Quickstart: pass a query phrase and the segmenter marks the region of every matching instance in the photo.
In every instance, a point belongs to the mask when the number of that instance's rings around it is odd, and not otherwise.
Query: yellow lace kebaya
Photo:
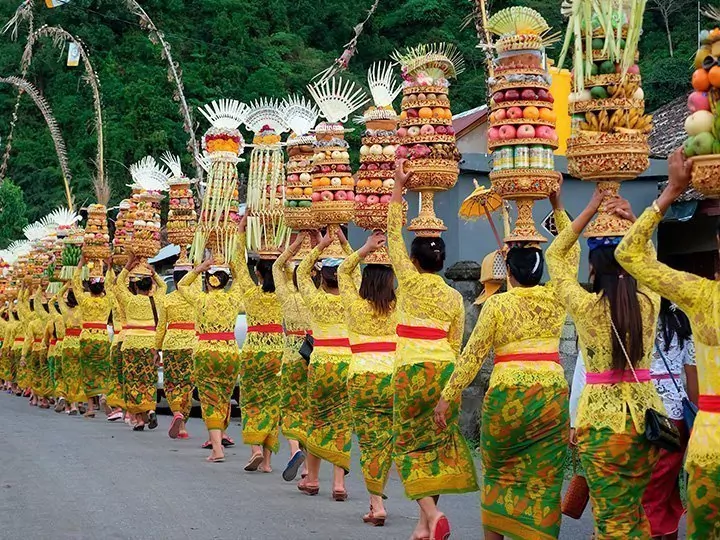
[[[403,210],[401,203],[391,202],[388,213],[388,248],[398,285],[397,293],[396,316],[398,321],[396,359],[394,373],[394,458],[408,497],[414,499],[443,494],[477,491],[476,471],[469,448],[458,427],[459,400],[451,404],[447,429],[439,431],[435,424],[433,412],[441,393],[452,373],[461,346],[465,315],[462,296],[444,282],[440,275],[418,272],[408,255],[402,235]]]
[[[352,443],[352,422],[347,391],[348,371],[351,359],[351,352],[342,298],[316,288],[311,277],[312,269],[321,254],[320,247],[315,247],[300,264],[297,271],[298,287],[310,314],[312,330],[315,343],[308,370],[308,401],[310,426],[307,437],[307,447],[310,453],[348,471],[350,467],[350,455]]]
[[[84,392],[84,386],[82,382],[82,371],[80,359],[80,337],[82,330],[82,315],[79,307],[72,308],[68,306],[63,296],[59,296],[58,299],[60,310],[63,316],[65,328],[65,336],[63,341],[62,356],[63,375],[66,392],[65,398],[70,403],[76,403],[84,401],[87,399]]]
[[[507,292],[490,297],[484,304],[474,330],[461,355],[454,373],[441,395],[451,404],[460,400],[462,390],[470,384],[494,347],[496,357],[489,387],[483,402],[481,447],[483,468],[482,521],[485,526],[504,536],[550,540],[559,536],[561,521],[560,502],[569,426],[568,387],[558,353],[559,339],[567,314],[558,297],[557,284],[551,280],[545,286],[517,287]],[[554,211],[555,220],[560,231],[571,226],[565,211]],[[573,266],[578,267],[580,248],[576,241],[570,256]],[[506,505],[507,500],[516,501],[513,505]]]
[[[22,358],[25,362],[29,371],[30,385],[36,397],[47,399],[51,390],[51,383],[49,369],[47,362],[47,343],[45,339],[45,329],[49,315],[42,305],[42,295],[38,290],[33,299],[34,318],[27,325],[23,343]]]
[[[281,428],[284,436],[292,440],[297,440],[304,446],[306,442],[308,428],[307,391],[307,373],[308,367],[304,359],[300,356],[299,351],[307,333],[311,330],[310,316],[300,293],[294,285],[288,263],[292,255],[288,249],[278,257],[273,266],[273,274],[277,296],[281,303],[285,333],[281,379],[281,387],[283,395],[281,405]]]
[[[17,312],[20,320],[20,324],[17,330],[12,349],[13,359],[17,367],[17,383],[21,388],[26,389],[30,387],[32,382],[31,375],[28,364],[22,357],[25,338],[28,326],[35,317],[35,315],[29,306],[29,293],[26,291],[20,293],[17,305]]]
[[[110,354],[110,373],[108,378],[109,386],[106,396],[107,405],[112,408],[128,409],[125,399],[124,369],[125,369],[122,351],[122,345],[124,341],[125,334],[126,318],[123,304],[120,300],[114,273],[113,269],[109,269],[107,274],[108,279],[104,285],[114,292],[114,297],[112,307],[112,312],[113,338],[111,343]]]
[[[338,268],[338,279],[341,298],[344,304],[352,355],[348,378],[348,392],[354,427],[359,443],[361,454],[361,466],[368,492],[382,497],[392,462],[393,414],[393,390],[392,379],[395,357],[397,321],[395,315],[395,306],[386,314],[377,313],[372,304],[360,296],[358,287],[361,277],[359,273],[360,254],[354,251]]]
[[[67,390],[65,385],[65,381],[62,369],[62,357],[63,343],[65,335],[65,326],[63,317],[60,311],[55,305],[56,298],[51,298],[49,303],[50,315],[45,328],[45,340],[48,344],[48,349],[47,354],[52,386],[52,395],[58,397],[66,397]]]
[[[696,352],[699,386],[699,412],[695,420],[686,457],[686,468],[690,474],[688,485],[688,539],[703,540],[718,534],[720,500],[720,283],[691,274],[673,269],[650,256],[643,248],[650,240],[653,232],[662,219],[662,215],[653,209],[647,209],[633,226],[616,250],[616,257],[619,263],[642,284],[676,304],[685,312],[691,323]]]
[[[285,339],[281,304],[276,292],[264,292],[261,285],[256,285],[251,277],[246,262],[246,236],[243,232],[240,236],[238,243],[239,272],[237,276],[238,285],[242,291],[248,326],[247,335],[241,353],[240,381],[241,385],[242,431],[244,444],[261,446],[274,452],[279,450],[279,436],[281,393],[280,380]]]

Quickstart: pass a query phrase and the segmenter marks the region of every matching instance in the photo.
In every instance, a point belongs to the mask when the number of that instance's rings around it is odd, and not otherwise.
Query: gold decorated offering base
[[[312,207],[289,207],[285,206],[283,210],[284,219],[287,226],[296,231],[311,230],[318,229],[315,216]]]
[[[327,233],[333,239],[330,245],[322,251],[321,256],[322,259],[329,258],[335,258],[344,259],[348,256],[340,242],[338,233],[341,229],[339,224],[329,224],[327,227]]]
[[[406,172],[412,173],[406,183],[406,188],[411,191],[445,191],[450,189],[456,184],[459,174],[459,168],[458,164],[455,160],[439,159],[417,159],[406,161]]]
[[[301,245],[294,257],[291,259],[296,262],[302,261],[310,252],[315,247],[315,243],[311,235],[306,233],[303,238]]]
[[[720,198],[720,154],[703,155],[690,158],[692,163],[691,182],[691,187],[707,198],[712,199],[716,199]]]
[[[533,217],[533,212],[534,202],[538,197],[514,197],[517,208],[517,216],[513,231],[503,239],[505,243],[516,242],[545,242],[548,240],[537,231]]]
[[[281,252],[280,250],[274,247],[270,246],[265,246],[258,250],[258,255],[261,260],[275,260],[280,256]]]
[[[557,191],[560,180],[560,173],[546,169],[509,169],[489,173],[493,189],[503,198],[509,200],[522,199],[542,199]]]
[[[413,232],[420,237],[438,237],[448,229],[442,220],[435,215],[434,206],[434,191],[420,191],[420,211],[418,216],[411,221],[408,230]]]
[[[606,193],[600,206],[596,217],[586,228],[584,234],[585,238],[600,237],[607,237],[624,236],[632,225],[630,221],[624,219],[616,215],[607,212],[606,203],[618,196],[620,186],[620,182],[608,181],[602,181],[597,184],[598,189]]]
[[[390,265],[391,263],[389,253],[386,246],[383,246],[373,252],[369,253],[364,259],[364,264],[369,264]]]
[[[345,224],[353,221],[355,213],[355,205],[354,201],[347,200],[343,201],[337,200],[331,201],[321,201],[313,202],[311,207],[313,215],[318,226],[327,225],[336,225]]]
[[[580,131],[567,140],[567,147],[568,171],[572,176],[588,181],[600,181],[607,180],[618,181],[634,179],[649,167],[649,148],[646,135],[641,132],[628,130],[622,133],[611,133]]]

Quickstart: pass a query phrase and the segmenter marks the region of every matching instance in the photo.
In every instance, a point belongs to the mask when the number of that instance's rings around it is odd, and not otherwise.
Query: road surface
[[[283,482],[280,473],[289,451],[285,443],[274,460],[275,472],[268,474],[242,472],[250,450],[240,444],[226,451],[227,462],[213,465],[203,461],[208,452],[199,448],[205,437],[203,421],[193,417],[188,424],[192,439],[171,441],[166,434],[169,416],[161,416],[158,430],[135,433],[123,424],[110,424],[102,416],[90,421],[28,406],[26,400],[2,393],[0,397],[0,539],[97,540],[161,539],[234,540],[302,539],[333,540],[408,540],[414,527],[417,506],[404,497],[401,483],[394,471],[387,487],[389,517],[384,528],[371,528],[360,521],[368,505],[359,469],[357,447],[353,451],[353,471],[348,478],[349,501],[340,504],[330,500],[330,467],[323,465],[321,495],[312,498],[300,493],[293,483]],[[441,506],[453,525],[453,540],[482,539],[478,494],[442,497]],[[561,539],[582,540],[591,537],[592,519],[588,508],[582,521],[564,520]],[[240,430],[235,419],[229,433],[239,442]]]

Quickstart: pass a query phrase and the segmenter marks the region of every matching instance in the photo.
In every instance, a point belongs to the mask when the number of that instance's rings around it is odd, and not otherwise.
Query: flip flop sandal
[[[181,425],[181,423],[184,419],[184,415],[178,413],[173,416],[168,432],[168,434],[171,439],[175,439],[178,438]]]
[[[449,522],[446,516],[442,515],[438,520],[435,525],[433,534],[431,537],[432,540],[448,540],[451,534],[451,530]]]
[[[151,430],[157,429],[158,425],[157,414],[153,411],[151,411],[148,415],[149,420],[148,427]]]
[[[305,461],[305,454],[301,451],[297,451],[291,458],[282,474],[282,478],[286,481],[293,481],[297,476],[297,474],[301,466]]]
[[[178,439],[189,439],[190,437],[188,433],[186,432],[179,432],[177,436]]]
[[[250,460],[244,468],[244,471],[249,472],[253,472],[257,471],[259,467],[263,460],[263,454],[257,454],[252,456]]]
[[[207,460],[208,462],[213,463],[221,463],[225,462],[225,457],[220,457],[216,458],[208,457]]]
[[[146,424],[143,424],[139,425],[133,426],[133,431],[144,431],[145,425]]]
[[[78,414],[78,410],[71,410],[66,413],[70,416],[77,416]]]
[[[227,448],[235,446],[235,443],[233,439],[225,435],[222,439],[222,445]]]
[[[212,448],[212,444],[210,440],[208,440],[200,446],[203,449],[208,449]]]
[[[314,496],[318,495],[320,490],[318,486],[311,487],[303,486],[298,485],[298,489],[303,493],[310,496]]]
[[[348,498],[348,496],[347,491],[333,490],[332,495],[333,500],[337,502],[345,502]]]

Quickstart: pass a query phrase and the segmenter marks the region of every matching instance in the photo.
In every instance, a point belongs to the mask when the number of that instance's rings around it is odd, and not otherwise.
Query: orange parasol
[[[503,250],[503,243],[498,233],[491,214],[499,209],[503,206],[503,201],[499,194],[491,189],[479,185],[476,179],[472,179],[476,189],[464,200],[459,209],[458,216],[466,220],[475,220],[484,217],[488,218],[490,225],[499,247],[499,249]]]

